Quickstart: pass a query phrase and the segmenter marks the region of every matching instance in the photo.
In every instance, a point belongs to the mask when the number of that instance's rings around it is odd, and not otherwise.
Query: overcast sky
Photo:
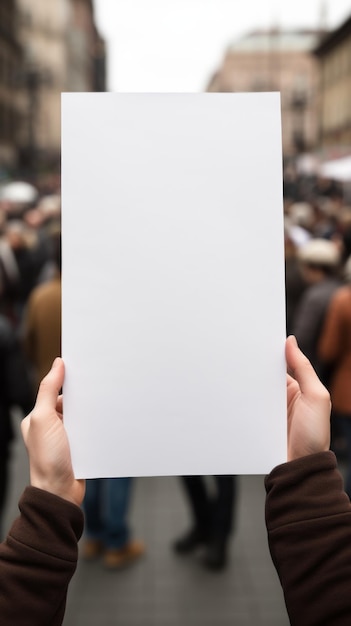
[[[205,89],[210,77],[220,63],[228,44],[252,29],[274,26],[287,27],[319,27],[323,13],[329,28],[334,28],[351,15],[351,0],[293,0],[289,2],[282,0],[94,0],[97,25],[108,45],[108,87],[110,91],[131,92],[197,92]]]

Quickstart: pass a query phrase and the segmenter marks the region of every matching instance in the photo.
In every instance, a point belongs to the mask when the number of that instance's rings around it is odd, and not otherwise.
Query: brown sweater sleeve
[[[57,626],[62,624],[65,608],[68,584],[76,568],[78,553],[78,542],[83,530],[83,514],[79,507],[57,496],[33,487],[27,487],[19,501],[20,516],[13,524],[5,542],[0,545],[0,626]]]
[[[351,507],[349,499],[343,491],[342,476],[338,473],[335,455],[331,452],[323,452],[278,466],[265,478],[266,493],[266,522],[270,552],[284,592],[285,601],[292,626],[351,626]]]

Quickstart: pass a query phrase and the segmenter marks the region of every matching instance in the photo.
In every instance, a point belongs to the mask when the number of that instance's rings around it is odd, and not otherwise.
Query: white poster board
[[[62,95],[63,358],[65,362],[64,415],[76,477],[264,473],[286,459],[286,389],[284,353],[285,319],[280,94],[68,94]]]

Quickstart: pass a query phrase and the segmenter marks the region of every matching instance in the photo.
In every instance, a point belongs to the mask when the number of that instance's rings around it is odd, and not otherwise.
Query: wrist
[[[39,476],[31,472],[30,475],[30,484],[31,486],[59,497],[78,506],[81,506],[84,495],[84,481],[75,481],[74,477],[69,483],[66,480],[64,483],[55,479],[49,479],[51,477]]]

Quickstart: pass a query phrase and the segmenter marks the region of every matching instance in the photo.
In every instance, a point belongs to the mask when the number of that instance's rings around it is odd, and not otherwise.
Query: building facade
[[[312,52],[320,38],[321,30],[282,30],[274,28],[266,31],[255,31],[230,45],[225,55],[221,66],[210,81],[208,91],[236,92],[281,91],[283,152],[285,156],[292,156],[315,147],[318,136],[318,125],[317,116],[319,108],[318,95],[318,60]]]
[[[60,155],[61,133],[61,93],[69,91],[94,91],[96,83],[96,53],[100,39],[94,20],[93,0],[52,0],[45,2],[41,0],[16,0],[20,17],[19,21],[18,36],[23,48],[21,103],[22,111],[21,150],[23,161],[28,164],[39,162],[48,164],[58,162]]]
[[[1,0],[0,5],[0,168],[8,168],[15,165],[17,158],[19,137],[18,132],[20,117],[20,108],[18,96],[18,77],[17,73],[22,61],[22,50],[19,42],[17,29],[18,23],[18,18],[17,7],[13,0]]]
[[[67,64],[66,87],[66,91],[97,91],[96,87],[101,80],[101,91],[106,91],[105,72],[104,65],[98,65],[98,60],[105,59],[106,54],[104,41],[99,34],[94,19],[94,13],[92,0],[70,0],[70,20],[69,30],[67,34]]]
[[[351,16],[337,29],[324,38],[316,48],[315,53],[320,65],[320,105],[319,118],[320,122],[319,131],[319,144],[322,149],[332,148],[336,146],[343,146],[351,148]]]

